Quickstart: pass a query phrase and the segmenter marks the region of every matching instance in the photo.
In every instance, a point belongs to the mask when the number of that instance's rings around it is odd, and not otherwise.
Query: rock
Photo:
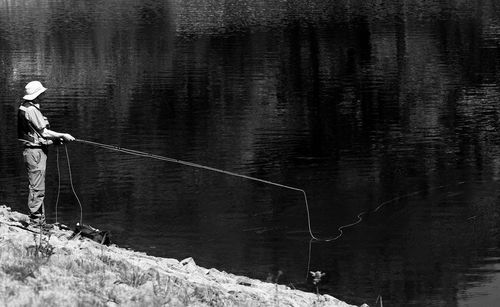
[[[236,283],[240,285],[251,287],[252,286],[256,286],[253,279],[248,278],[243,276],[244,277],[239,277],[236,279]]]
[[[191,257],[187,257],[189,258],[186,258],[180,261],[180,264],[184,266],[188,264],[191,264],[196,265],[194,259]]]
[[[185,271],[191,273],[197,272],[199,269],[195,262],[193,258],[190,257],[180,261],[180,263]]]

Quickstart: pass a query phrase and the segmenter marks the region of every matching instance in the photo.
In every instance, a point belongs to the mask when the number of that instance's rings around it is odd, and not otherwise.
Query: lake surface
[[[48,89],[42,109],[55,131],[70,132],[74,137],[196,163],[307,190],[313,235],[321,239],[339,236],[338,227],[356,222],[359,212],[366,212],[361,222],[343,230],[343,235],[334,242],[310,241],[304,196],[300,192],[197,168],[119,153],[81,143],[68,144],[73,183],[83,206],[83,222],[112,232],[114,243],[153,255],[178,258],[193,257],[199,265],[275,282],[279,271],[283,272],[277,282],[315,292],[307,272],[320,270],[329,274],[318,290],[353,304],[374,304],[379,295],[387,306],[492,306],[500,303],[500,225],[499,220],[500,130],[500,6],[492,1],[386,1],[345,1],[340,3],[297,1],[111,1],[0,0],[0,202],[26,213],[27,180],[16,135],[16,112],[27,81],[40,80]],[[71,225],[79,221],[80,209],[71,189],[65,150],[59,149],[61,188],[57,214],[58,221]],[[57,178],[56,148],[50,150],[46,204],[49,222],[56,220]]]

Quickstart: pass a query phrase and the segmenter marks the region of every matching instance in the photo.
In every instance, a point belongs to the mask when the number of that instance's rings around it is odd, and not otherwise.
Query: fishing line
[[[74,188],[72,177],[72,173],[71,169],[69,156],[67,146],[64,144],[65,151],[66,153],[68,169],[69,173],[70,185],[74,195],[77,200],[78,203],[80,208],[80,225],[82,225],[83,210],[82,205],[78,197]]]
[[[82,225],[83,213],[83,207],[73,185],[72,173],[71,168],[69,155],[68,150],[66,144],[64,144],[65,151],[67,160],[67,164],[68,168],[69,178],[71,189],[79,205],[80,211],[80,225]],[[61,178],[59,162],[59,148],[60,147],[56,146],[56,161],[58,176],[58,189],[56,202],[55,206],[56,224],[58,221],[58,205],[60,193],[61,182]]]
[[[339,233],[337,236],[331,238],[319,240],[319,241],[323,241],[327,242],[334,241],[340,238],[343,234],[343,230],[356,225],[363,221],[363,216],[369,213],[375,213],[380,210],[383,206],[387,205],[396,201],[418,195],[425,192],[430,191],[441,189],[452,186],[464,184],[466,182],[464,181],[456,183],[451,184],[436,186],[438,187],[427,188],[416,191],[395,197],[379,204],[374,210],[368,211],[364,211],[360,212],[357,216],[357,220],[355,222],[341,226],[337,229]]]
[[[55,219],[56,225],[58,222],[58,204],[60,195],[61,179],[60,171],[59,158],[59,148],[60,147],[56,146],[56,162],[58,177],[58,185],[57,196],[55,206]]]
[[[362,222],[363,216],[369,213],[369,211],[365,211],[358,213],[356,221],[336,228],[339,233],[337,236],[329,238],[319,238],[313,234],[311,223],[310,210],[307,195],[305,190],[299,188],[286,185],[254,177],[236,173],[212,167],[176,159],[135,150],[120,147],[86,140],[80,139],[76,139],[75,141],[93,146],[137,156],[150,158],[168,162],[175,163],[216,172],[232,176],[238,177],[263,183],[291,190],[299,192],[303,195],[304,199],[307,218],[308,231],[312,240],[327,242],[338,240],[343,234],[343,230],[347,228],[352,227]],[[443,188],[450,185],[442,185],[437,187],[424,189],[399,196],[383,202],[376,207],[372,212],[376,212],[386,205],[401,199],[417,195],[424,192]],[[69,156],[68,158],[68,167],[69,165]],[[465,182],[461,182],[457,184],[462,184]],[[71,171],[70,173],[70,181],[71,179]]]
[[[344,225],[338,228],[339,235],[335,237],[327,239],[319,240],[315,240],[318,241],[329,242],[334,241],[340,238],[343,234],[343,229],[354,226],[358,224],[363,220],[363,216],[369,213],[374,213],[380,210],[384,206],[391,203],[402,199],[412,197],[410,196],[415,196],[424,192],[429,191],[441,189],[452,186],[461,185],[465,183],[465,180],[457,183],[445,185],[441,185],[436,187],[423,189],[406,194],[398,196],[383,202],[378,205],[374,210],[370,211],[363,211],[357,215],[357,221],[349,224]],[[308,247],[308,258],[306,274],[306,280],[307,280],[310,269],[311,262],[312,246],[313,241],[315,241],[313,237],[309,242]]]

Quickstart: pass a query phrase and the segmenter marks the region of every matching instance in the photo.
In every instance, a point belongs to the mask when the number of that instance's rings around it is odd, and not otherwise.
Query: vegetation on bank
[[[49,233],[42,234],[24,229],[20,221],[28,217],[19,213],[11,212],[9,208],[0,206],[0,305],[7,306],[193,306],[351,306],[328,295],[313,294],[291,289],[285,286],[265,282],[197,266],[191,257],[182,261],[155,257],[114,246],[105,246],[87,239],[71,238],[73,232],[57,228]]]

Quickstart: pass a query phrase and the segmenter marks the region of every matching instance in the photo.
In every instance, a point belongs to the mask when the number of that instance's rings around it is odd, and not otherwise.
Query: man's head
[[[32,101],[34,100],[47,90],[39,81],[30,81],[25,87],[25,96],[22,98],[25,100]]]

